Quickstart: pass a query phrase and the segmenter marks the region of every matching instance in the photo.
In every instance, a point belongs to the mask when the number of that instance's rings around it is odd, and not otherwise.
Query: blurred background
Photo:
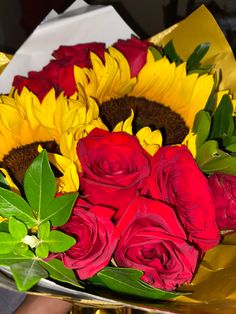
[[[93,5],[98,4],[113,5],[123,18],[141,38],[146,38],[159,32],[169,26],[179,21],[185,17],[200,5],[205,4],[217,21],[223,31],[236,55],[236,0],[230,0],[144,0],[86,0],[87,3]],[[52,8],[60,14],[76,0],[39,0],[35,1],[29,0],[10,0],[6,1],[0,0],[0,51],[14,53],[34,29],[44,18],[49,13]]]

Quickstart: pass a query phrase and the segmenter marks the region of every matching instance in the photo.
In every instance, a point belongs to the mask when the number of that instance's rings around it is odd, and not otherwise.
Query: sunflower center
[[[1,167],[5,168],[8,172],[15,183],[19,186],[21,186],[23,182],[24,175],[26,171],[35,158],[38,156],[38,145],[40,145],[49,152],[59,153],[59,148],[58,144],[54,141],[48,141],[46,142],[35,142],[31,144],[25,145],[17,148],[13,148],[7,155],[5,155],[1,163]]]
[[[134,112],[133,130],[135,134],[139,129],[148,126],[153,130],[159,129],[161,131],[163,138],[163,144],[166,145],[181,143],[187,134],[189,130],[181,116],[175,112],[159,103],[152,101],[146,100],[145,98],[127,97],[122,97],[124,98],[114,99],[103,103],[100,107],[100,117],[111,131],[116,125],[118,123],[127,119],[130,115],[132,108]]]

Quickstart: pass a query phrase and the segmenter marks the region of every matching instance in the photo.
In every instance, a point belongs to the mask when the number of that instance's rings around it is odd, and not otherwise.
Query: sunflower
[[[0,153],[0,163],[2,168],[6,169],[16,184],[22,184],[23,177],[26,170],[38,153],[39,144],[49,152],[60,153],[60,143],[68,129],[75,127],[81,127],[85,126],[98,118],[99,111],[96,104],[97,103],[89,104],[84,101],[82,102],[74,97],[69,99],[60,94],[57,98],[53,89],[45,96],[42,102],[31,92],[25,87],[20,94],[14,90],[7,96],[2,95],[0,98],[0,138],[1,142]],[[6,178],[9,181],[7,173],[3,171]]]
[[[16,113],[20,130],[19,137],[21,141],[12,143],[8,141],[10,145],[2,155],[5,162],[5,156],[12,155],[12,149],[21,147],[26,145],[35,143],[34,149],[43,143],[55,143],[56,147],[46,146],[51,163],[63,174],[57,179],[59,192],[68,192],[78,190],[79,185],[77,172],[81,171],[76,149],[77,142],[88,134],[93,128],[97,127],[114,131],[123,131],[136,135],[144,149],[153,156],[161,145],[178,144],[182,143],[188,146],[195,157],[196,151],[196,136],[192,131],[195,116],[198,111],[205,108],[207,102],[213,90],[215,82],[212,74],[187,73],[185,61],[178,65],[174,62],[170,62],[165,55],[157,60],[150,49],[148,50],[146,63],[136,76],[132,77],[128,61],[120,51],[111,46],[104,54],[104,60],[100,59],[95,53],[91,52],[90,56],[92,67],[87,69],[75,66],[74,71],[75,80],[77,85],[77,93],[69,97],[64,97],[62,92],[57,98],[53,89],[45,96],[42,102],[32,93],[25,88],[19,95],[16,91],[8,97],[2,97],[2,102],[21,112],[21,116]],[[8,134],[3,129],[0,134]],[[8,135],[12,140],[15,136]],[[224,93],[218,96],[219,100]]]
[[[66,120],[67,129],[61,134],[59,145],[60,149],[60,154],[54,152],[48,154],[49,160],[63,175],[57,178],[57,188],[58,192],[65,193],[71,192],[78,191],[79,187],[79,181],[78,174],[81,170],[80,163],[76,151],[76,147],[78,142],[81,138],[86,137],[91,130],[97,128],[108,130],[106,126],[99,117],[99,110],[96,102],[92,97],[88,97],[82,92],[78,95],[78,100],[80,104],[84,104],[86,109],[86,116],[84,113],[84,118],[80,121],[71,118]],[[78,115],[81,120],[80,111]]]
[[[94,127],[107,128],[114,132],[121,131],[136,135],[144,149],[153,156],[161,145],[185,143],[195,155],[195,136],[191,131],[196,113],[204,108],[214,86],[214,79],[212,74],[200,75],[196,73],[187,74],[185,61],[179,65],[169,61],[165,56],[156,61],[152,53],[148,51],[146,63],[137,76],[131,77],[129,63],[122,53],[111,46],[105,53],[104,62],[93,52],[90,56],[92,65],[91,69],[75,67],[74,72],[77,84],[78,94],[73,96],[87,107],[96,108],[95,102],[99,108],[98,114],[102,120],[96,119],[96,123],[87,123],[83,125],[75,125],[70,127],[63,134],[60,141],[60,150],[62,155],[54,154],[49,155],[50,160],[64,175],[59,178],[58,185],[61,192],[75,191],[78,187],[78,179],[76,173],[81,170],[76,151],[77,142],[91,131]]]
[[[181,143],[192,129],[195,116],[198,111],[204,108],[211,93],[214,85],[214,79],[212,74],[199,75],[198,73],[194,73],[188,74],[186,68],[186,61],[178,65],[168,60],[165,56],[156,61],[154,56],[149,49],[146,63],[136,77],[131,78],[129,65],[125,57],[115,47],[110,47],[105,54],[105,60],[104,64],[94,53],[91,53],[92,68],[88,69],[75,67],[75,78],[78,85],[78,94],[82,86],[88,97],[93,97],[98,103],[100,112],[100,116],[109,129],[113,130],[117,124],[127,119],[131,115],[131,110],[135,111],[132,126],[135,134],[144,127],[148,127],[152,130],[160,130],[163,136],[163,144],[176,144]]]

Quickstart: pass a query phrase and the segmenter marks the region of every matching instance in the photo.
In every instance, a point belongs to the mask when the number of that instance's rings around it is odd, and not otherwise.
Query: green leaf
[[[44,242],[46,242],[49,246],[50,252],[57,253],[63,252],[67,250],[75,244],[76,242],[74,238],[62,232],[55,230],[53,232],[52,230],[49,236]]]
[[[196,160],[200,169],[204,172],[208,174],[214,173],[215,172],[219,172],[232,175],[236,175],[236,157],[232,157],[232,156],[223,151],[218,148],[218,142],[214,140],[209,140],[202,145],[198,151],[196,158]]]
[[[203,144],[200,148],[197,153],[196,160],[200,168],[202,167],[210,161],[213,157],[218,155],[218,142],[215,140],[209,140]]]
[[[151,51],[154,57],[155,61],[159,60],[163,57],[161,53],[158,49],[153,46],[150,46],[148,49]]]
[[[5,178],[4,174],[0,171],[0,187],[6,189],[10,190],[10,188]]]
[[[104,287],[106,287],[116,292],[128,295],[137,296],[143,298],[158,300],[166,300],[180,295],[180,293],[169,292],[152,287],[139,279],[144,274],[140,271],[134,269],[124,268],[111,267],[107,267],[102,270],[94,277],[89,279],[90,282],[94,283],[98,282],[96,277],[99,277],[99,284],[103,283]]]
[[[8,221],[4,221],[0,223],[0,232],[9,232],[8,223]]]
[[[209,50],[210,44],[210,43],[205,42],[207,43],[203,43],[197,46],[193,52],[190,56],[187,61],[187,70],[189,71],[193,69],[198,67],[200,64],[200,62],[207,52]]]
[[[7,266],[9,266],[16,263],[24,262],[29,261],[35,258],[33,252],[29,251],[27,251],[27,252],[21,255],[16,254],[12,253],[4,254],[0,254],[0,265]]]
[[[51,222],[47,221],[46,222],[39,225],[38,232],[38,237],[39,239],[44,240],[48,238],[50,234],[50,223]]]
[[[29,228],[33,227],[36,223],[36,219],[34,217],[31,209],[27,202],[20,196],[17,194],[11,191],[1,188],[0,189],[0,215],[4,217],[9,218],[12,216],[14,216],[18,219],[24,222],[27,226]]]
[[[47,261],[41,261],[40,264],[47,270],[50,275],[50,277],[56,280],[63,282],[68,283],[75,286],[80,288],[84,288],[83,286],[79,284],[74,273],[72,269],[70,269],[66,268],[62,262],[60,260],[56,259],[52,259],[52,260],[45,262]]]
[[[23,255],[29,250],[29,246],[27,244],[23,243],[18,243],[18,245],[17,243],[13,249],[13,253],[17,255]]]
[[[222,138],[223,146],[225,147],[236,143],[236,135],[231,135],[233,136],[226,136]]]
[[[48,206],[48,205],[55,196],[56,192],[56,180],[49,163],[47,157],[46,151],[44,149],[40,154],[33,162],[27,170],[25,174],[24,181],[24,189],[27,199],[33,210],[35,214],[39,219],[44,213]]]
[[[226,155],[224,152],[220,151],[219,152],[219,156],[217,157],[215,157],[201,168],[202,171],[209,174],[217,172],[219,172],[227,174],[236,176],[236,157],[233,157],[229,155]]]
[[[210,73],[211,69],[212,69],[212,65],[204,65],[200,66],[196,68],[190,68],[192,69],[188,71],[188,74],[195,73],[197,73],[201,75]]]
[[[164,49],[164,53],[168,58],[171,62],[175,62],[176,64],[180,64],[182,61],[178,54],[177,53],[173,44],[173,41],[172,40],[170,41],[165,45]]]
[[[47,243],[43,242],[41,242],[36,248],[35,252],[37,257],[41,258],[45,258],[48,257],[49,253],[49,245]]]
[[[214,114],[213,119],[212,130],[210,136],[211,139],[216,139],[220,138],[224,136],[230,136],[233,134],[234,128],[234,121],[232,116],[233,110],[233,106],[230,98],[228,95],[224,95],[221,100]]]
[[[12,236],[16,239],[21,240],[28,234],[28,230],[25,224],[17,219],[13,217],[10,217],[9,220],[9,231]]]
[[[22,262],[14,264],[11,265],[10,268],[16,283],[18,290],[23,292],[28,290],[31,288],[43,278],[47,278],[48,274],[46,270],[40,265],[38,261],[34,260],[23,262]]]
[[[210,95],[205,106],[205,110],[211,112],[213,112],[215,109],[217,101],[216,94],[217,92],[220,79],[220,78],[217,72],[216,72],[213,77],[214,79],[214,84],[211,91]]]
[[[225,147],[227,151],[233,152],[236,153],[236,143],[232,144],[228,146]]]
[[[69,194],[65,194],[61,196],[54,198],[48,206],[47,210],[44,212],[41,218],[43,223],[44,222],[50,220],[53,226],[60,226],[65,224],[69,218],[75,202],[78,196],[78,193],[71,193]]]
[[[201,110],[196,114],[193,127],[193,131],[196,135],[197,133],[196,143],[196,145],[197,151],[201,145],[206,141],[209,135],[210,131],[211,123],[211,119],[210,115],[207,111],[203,110]]]
[[[228,136],[222,137],[222,141],[224,148],[228,151],[232,152],[236,152],[236,135],[231,135],[233,136]]]
[[[0,254],[6,254],[11,252],[16,244],[19,243],[19,240],[15,239],[11,234],[4,232],[0,232]]]

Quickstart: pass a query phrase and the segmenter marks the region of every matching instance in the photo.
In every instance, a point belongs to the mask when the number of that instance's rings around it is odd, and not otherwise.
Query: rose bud
[[[217,173],[210,176],[208,182],[211,190],[216,211],[216,221],[218,226],[221,230],[226,229],[231,229],[236,230],[236,176],[224,174]]]

